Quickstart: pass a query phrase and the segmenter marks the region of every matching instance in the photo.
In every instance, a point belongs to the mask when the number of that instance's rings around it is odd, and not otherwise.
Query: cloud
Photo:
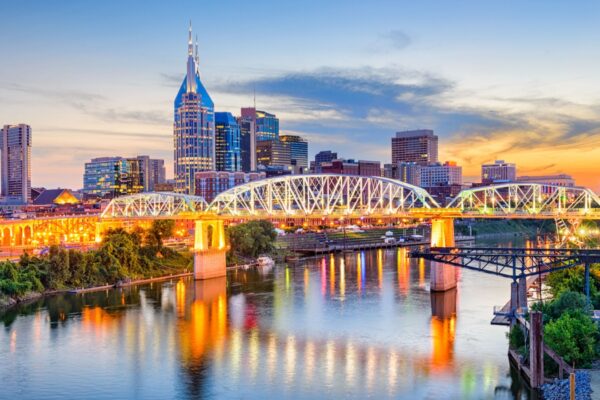
[[[409,46],[413,42],[410,36],[404,32],[400,30],[392,30],[383,35],[379,36],[386,42],[394,49],[401,50]]]

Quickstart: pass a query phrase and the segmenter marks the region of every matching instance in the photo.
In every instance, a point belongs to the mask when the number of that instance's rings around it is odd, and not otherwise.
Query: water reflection
[[[10,387],[23,387],[23,366],[50,359],[63,371],[70,395],[77,397],[94,387],[99,398],[126,397],[182,398],[227,397],[307,397],[477,398],[499,396],[521,390],[510,378],[503,330],[488,327],[492,303],[507,296],[505,281],[490,284],[485,290],[490,299],[473,296],[469,291],[478,289],[479,276],[470,272],[461,275],[459,289],[440,293],[429,293],[429,266],[426,262],[409,259],[405,248],[325,256],[306,261],[294,267],[280,266],[270,271],[240,270],[231,272],[227,278],[195,282],[189,279],[75,296],[62,295],[39,301],[1,316],[6,328],[1,334],[0,358],[7,361],[0,368],[0,376],[9,388],[5,395],[15,394]],[[54,374],[47,370],[40,382],[32,379],[25,398],[60,398],[65,392],[51,384]],[[96,378],[88,383],[81,375],[94,371]],[[89,359],[97,361],[90,370]]]

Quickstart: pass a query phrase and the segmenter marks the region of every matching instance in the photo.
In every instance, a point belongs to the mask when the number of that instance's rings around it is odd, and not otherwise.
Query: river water
[[[293,266],[279,265],[268,271],[229,271],[227,278],[198,283],[189,278],[79,295],[58,295],[15,308],[0,316],[0,399],[93,399],[288,398],[514,399],[528,398],[518,379],[511,375],[507,354],[506,328],[490,325],[494,305],[503,305],[510,295],[509,280],[468,270],[459,270],[459,289],[435,295],[429,292],[429,263],[408,258],[406,249],[389,249],[326,256],[302,261]]]

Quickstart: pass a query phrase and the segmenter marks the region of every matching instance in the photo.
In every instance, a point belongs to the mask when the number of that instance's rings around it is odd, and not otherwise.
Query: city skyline
[[[273,9],[271,29],[248,22],[261,13],[252,5],[236,4],[243,17],[234,16],[235,30],[218,30],[220,20],[208,18],[217,6],[193,3],[171,10],[165,5],[153,4],[142,17],[134,5],[46,4],[40,2],[33,8],[15,4],[2,6],[6,20],[0,31],[13,39],[1,45],[10,56],[1,67],[0,98],[3,124],[27,123],[33,130],[32,186],[80,188],[84,160],[116,154],[145,154],[165,160],[172,178],[172,97],[181,82],[181,67],[185,61],[187,25],[191,18],[199,37],[201,76],[219,111],[235,113],[251,105],[256,91],[257,106],[280,117],[282,134],[296,134],[310,140],[310,160],[318,151],[330,149],[346,157],[390,161],[389,139],[399,130],[433,129],[440,138],[440,159],[455,161],[464,168],[465,181],[479,177],[481,164],[501,158],[519,165],[519,175],[570,173],[580,185],[600,190],[598,178],[593,176],[600,154],[595,69],[600,61],[593,50],[600,30],[593,25],[599,7],[583,1],[579,6],[540,3],[523,5],[517,14],[510,6],[469,4],[413,5],[380,2],[376,8],[361,4],[336,10],[335,4],[308,3],[304,10],[285,6]],[[361,28],[337,20],[361,16]],[[287,28],[285,39],[274,34],[278,28]],[[102,23],[102,15],[112,18],[110,27]],[[298,16],[314,12],[314,21]],[[29,27],[15,35],[16,27],[25,24]],[[250,44],[268,48],[256,53]],[[461,25],[452,20],[464,14]],[[320,25],[331,22],[330,31]]]

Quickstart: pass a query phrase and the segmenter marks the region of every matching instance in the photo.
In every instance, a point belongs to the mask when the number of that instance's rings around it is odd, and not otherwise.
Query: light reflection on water
[[[187,279],[75,296],[59,295],[14,310],[1,317],[5,327],[0,332],[0,376],[3,386],[0,397],[13,398],[206,398],[322,397],[421,398],[513,398],[520,386],[510,378],[504,328],[489,326],[493,305],[505,303],[509,294],[509,281],[470,271],[461,271],[459,288],[442,293],[429,293],[429,265],[425,261],[408,259],[406,249],[390,249],[313,258],[294,266],[279,266],[267,273],[238,270],[221,279],[198,282]]]

